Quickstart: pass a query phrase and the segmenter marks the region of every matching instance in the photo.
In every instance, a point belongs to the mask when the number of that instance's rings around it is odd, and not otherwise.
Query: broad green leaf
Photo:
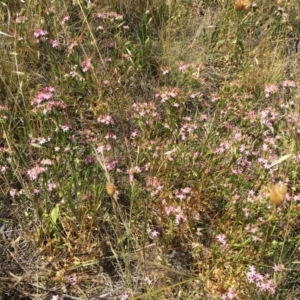
[[[57,204],[53,209],[50,214],[50,218],[54,225],[55,224],[56,224],[59,214],[59,207]]]

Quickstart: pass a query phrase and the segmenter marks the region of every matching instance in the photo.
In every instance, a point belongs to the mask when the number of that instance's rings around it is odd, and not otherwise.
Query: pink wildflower
[[[99,13],[96,13],[95,12],[94,17],[102,19],[106,19],[106,17],[107,17],[105,13],[97,12]]]
[[[74,39],[70,39],[72,40],[68,41],[68,49],[71,50],[76,46],[78,46],[78,41]]]
[[[44,165],[51,165],[54,163],[49,159],[42,159],[41,164]]]
[[[296,84],[295,81],[288,80],[284,80],[286,81],[283,81],[282,85],[284,86],[282,87],[287,87],[296,88]]]
[[[279,265],[275,264],[273,269],[274,269],[275,272],[280,272],[284,270],[284,265],[282,264],[277,264]]]
[[[42,37],[44,37],[48,35],[48,32],[47,31],[42,29],[39,29],[34,32],[34,36],[37,38]]]
[[[187,69],[187,65],[182,65],[179,67],[179,71],[182,71],[180,72],[185,73],[186,69]]]
[[[10,195],[13,199],[17,193],[17,190],[15,189],[11,189],[9,192]]]
[[[117,137],[115,134],[111,133],[107,133],[104,138],[107,139],[115,139],[116,141]]]
[[[155,230],[151,230],[149,227],[147,230],[148,235],[152,238],[156,238],[159,234],[159,232]]]
[[[18,16],[16,19],[16,23],[20,23],[18,24],[23,23],[24,23],[29,19],[25,16]]]
[[[224,300],[228,299],[232,300],[233,299],[237,299],[237,295],[233,289],[231,288],[229,288],[228,292],[222,295],[222,300],[224,299]]]
[[[174,149],[171,150],[164,153],[167,157],[168,160],[170,161],[174,161],[173,154],[178,150],[174,148]]]
[[[45,100],[48,100],[52,98],[53,97],[54,89],[53,87],[46,87],[44,88],[36,94],[35,98],[31,102],[32,105],[37,104],[39,104]]]
[[[174,211],[174,207],[170,206],[166,206],[165,209],[166,214],[169,216],[171,213],[172,212]]]
[[[191,192],[191,188],[189,187],[185,187],[187,188],[183,188],[181,191],[185,194],[189,194]]]
[[[276,289],[276,286],[273,280],[269,279],[270,277],[270,275],[269,274],[263,275],[257,272],[256,271],[254,266],[250,266],[250,268],[246,276],[247,276],[249,282],[255,284],[258,289],[264,292],[267,291],[268,291],[272,294],[274,294]]]
[[[114,121],[112,117],[107,115],[108,116],[102,115],[100,115],[97,120],[98,123],[106,124],[107,125],[111,124],[112,126],[114,123]]]
[[[216,236],[216,237],[218,241],[222,246],[224,248],[228,247],[227,246],[226,235],[224,234],[220,234]]]
[[[33,167],[33,168],[27,171],[27,174],[30,180],[36,180],[39,174],[43,173],[48,169],[43,167],[42,167],[37,164]]]
[[[56,184],[50,181],[48,181],[48,191],[51,192],[55,189],[56,189],[57,185],[56,187]]]
[[[36,37],[36,42],[39,43],[40,41],[44,41],[48,39],[48,33],[47,31],[42,29],[39,29],[34,32],[34,36]]]
[[[70,125],[60,125],[60,127],[64,133],[65,132],[70,131],[71,127]]]
[[[211,101],[213,102],[217,102],[215,101],[219,100],[219,98],[217,94],[215,93],[214,92],[211,96]]]
[[[175,217],[175,224],[179,225],[182,222],[186,221],[187,219],[184,213],[180,207],[168,206],[166,206],[165,209],[165,211],[168,216],[172,213]]]
[[[59,42],[56,40],[52,40],[54,39],[50,40],[49,42],[52,47],[53,48],[57,48],[59,46]]]
[[[150,192],[151,192],[151,197],[153,197],[157,195],[163,188],[163,186],[157,177],[150,177],[150,175],[147,179],[146,186],[146,190]]]
[[[130,183],[131,182],[135,181],[134,180],[134,174],[137,173],[141,173],[142,169],[141,171],[140,167],[136,166],[134,167],[133,167],[128,170],[129,176]]]
[[[300,194],[296,194],[298,195],[294,195],[294,200],[296,201],[300,201]]]
[[[70,16],[68,15],[64,15],[66,16],[63,16],[61,23],[62,25],[66,23],[70,18]]]
[[[131,135],[131,138],[133,138],[137,137],[138,133],[138,132],[139,131],[135,130],[131,133],[130,137]]]
[[[177,207],[174,212],[175,214],[175,223],[178,225],[182,222],[186,221],[186,217],[183,212],[181,208],[179,207]]]
[[[126,293],[121,296],[121,300],[125,300],[129,299],[129,295]]]
[[[81,64],[82,70],[83,72],[87,72],[91,67],[91,59],[86,59],[88,60],[84,60]]]
[[[147,274],[145,277],[145,280],[148,285],[152,285],[153,282]]]
[[[269,95],[276,93],[278,90],[278,88],[276,84],[270,84],[266,86],[265,89],[265,97],[268,98],[271,96]]]
[[[69,276],[66,278],[69,284],[74,285],[72,286],[76,285],[78,280],[77,281],[77,276],[75,275],[73,276]]]
[[[3,167],[2,165],[0,169],[1,173],[5,173],[8,168],[5,164]]]

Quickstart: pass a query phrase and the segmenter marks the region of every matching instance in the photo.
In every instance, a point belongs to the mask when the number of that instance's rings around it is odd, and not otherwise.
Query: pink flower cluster
[[[229,300],[236,299],[237,299],[237,295],[235,291],[231,288],[229,288],[227,292],[228,293],[223,294],[221,299],[224,300],[231,299]]]
[[[179,206],[175,207],[176,206],[170,206],[170,205],[165,207],[165,211],[167,215],[168,216],[172,215],[171,214],[175,216],[175,224],[179,225],[182,222],[186,221],[187,219],[183,211]]]
[[[16,23],[20,24],[21,23],[25,23],[28,19],[26,16],[20,15],[18,17],[17,15],[16,22]]]
[[[137,173],[141,173],[142,171],[140,167],[136,166],[133,167],[128,170],[129,178],[130,182],[133,182],[134,180],[134,174]]]
[[[265,97],[267,98],[271,97],[269,96],[277,92],[278,90],[278,86],[275,84],[270,84],[266,86],[265,89]]]
[[[67,107],[66,106],[63,102],[54,100],[48,101],[53,98],[53,94],[55,90],[53,87],[45,87],[35,95],[34,99],[31,102],[31,104],[36,107],[32,110],[32,113],[39,112],[37,111],[42,111],[43,114],[46,114],[51,111],[55,108],[59,108],[63,110]]]
[[[189,193],[190,195],[191,191],[191,188],[189,187],[185,187],[187,188],[182,188],[179,190],[174,190],[173,194],[174,194],[175,197],[181,200],[184,200],[188,202],[190,199]]]
[[[115,134],[111,133],[107,133],[104,138],[107,140],[110,139],[112,139],[116,140],[117,138],[117,137]]]
[[[39,174],[43,173],[47,171],[47,168],[43,167],[38,164],[37,163],[34,167],[27,171],[27,174],[30,180],[36,180]]]
[[[67,283],[68,283],[73,286],[77,285],[78,280],[76,275],[72,275],[74,276],[70,276],[66,277]]]
[[[9,110],[8,107],[0,105],[0,117],[1,115],[0,120],[0,122],[6,120],[8,118],[6,114]]]
[[[297,86],[295,82],[296,81],[286,80],[284,81],[283,81],[282,85],[283,87],[292,88],[296,88]]]
[[[49,35],[48,31],[42,29],[38,29],[34,32],[34,36],[36,39],[37,43],[39,43],[41,41],[46,41],[48,38],[48,33]]]
[[[274,94],[279,90],[278,85],[277,85],[273,83],[266,86],[264,92],[265,90],[265,97],[268,98],[273,94]],[[295,82],[296,81],[289,80],[287,79],[282,82],[282,86],[286,88],[296,88],[297,86]]]
[[[67,76],[71,76],[70,77],[75,79],[80,82],[82,82],[86,80],[76,71],[77,65],[76,65],[72,67],[72,69]]]
[[[103,19],[119,20],[123,20],[123,15],[115,13],[116,12],[110,12],[106,13],[99,12],[94,14],[94,16],[97,18],[101,19],[105,20]]]
[[[65,17],[64,15],[61,21],[62,26],[64,24],[69,20],[70,20],[70,16],[69,15],[65,15]]]
[[[167,101],[170,97],[174,99],[175,98],[177,97],[178,93],[179,92],[175,89],[165,88],[163,88],[163,91],[156,94],[155,96],[156,98],[160,98],[161,99],[161,103],[163,103]]]
[[[181,126],[179,134],[180,134],[181,140],[186,140],[187,138],[187,136],[194,137],[193,132],[198,128],[197,125],[189,123],[193,120],[189,117],[183,117],[184,122],[185,121]]]
[[[272,294],[274,294],[276,290],[276,286],[275,282],[271,279],[269,274],[263,275],[257,272],[255,267],[254,266],[250,266],[250,268],[246,275],[247,277],[249,282],[255,284],[258,289],[262,292],[269,292]]]
[[[80,65],[81,65],[82,69],[83,72],[87,72],[91,67],[91,59],[87,59],[87,60],[82,61]]]
[[[8,107],[1,105],[0,106],[0,111],[8,111]]]
[[[192,63],[188,64],[180,64],[178,68],[179,71],[183,74],[184,74],[188,71],[195,72],[194,76],[192,76],[198,78],[198,73],[199,75],[200,70],[204,70],[205,68],[204,66],[200,66],[197,64]]]
[[[98,123],[101,123],[107,125],[113,125],[114,123],[114,121],[112,117],[108,115],[100,115],[97,120]]]
[[[220,243],[222,248],[226,248],[227,247],[227,243],[226,236],[225,234],[218,234],[216,237],[217,241]]]
[[[59,41],[55,39],[50,39],[49,41],[49,34],[47,30],[39,29],[35,31],[34,32],[33,34],[36,39],[36,42],[39,43],[42,41],[48,41],[52,48],[57,48],[59,45]]]
[[[49,43],[52,47],[53,48],[57,48],[59,45],[59,41],[57,40],[51,39],[49,42]]]
[[[163,186],[159,180],[156,176],[149,176],[147,179],[146,186],[146,190],[149,192],[151,192],[151,197],[153,197],[157,195],[163,188]]]
[[[150,236],[148,237],[155,238],[159,236],[159,232],[156,230],[151,230],[149,227],[147,230],[147,234]]]
[[[39,91],[31,102],[32,105],[39,104],[43,102],[44,100],[48,100],[52,98],[55,90],[53,87],[46,87]]]
[[[146,119],[145,122],[148,125],[152,125],[154,121],[154,120],[158,120],[160,119],[160,115],[159,114],[156,110],[156,106],[154,102],[147,102],[141,103],[137,102],[133,104],[134,117],[139,119],[141,118]]]

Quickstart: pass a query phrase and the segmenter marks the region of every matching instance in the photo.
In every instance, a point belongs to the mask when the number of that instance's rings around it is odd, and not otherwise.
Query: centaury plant
[[[1,182],[0,213],[0,292],[3,299],[142,299],[298,299],[300,190],[298,173],[299,159],[299,57],[298,53],[300,4],[296,1],[160,1],[58,1],[44,2],[32,1],[5,1],[1,3],[0,48],[1,55],[0,94],[0,178]]]

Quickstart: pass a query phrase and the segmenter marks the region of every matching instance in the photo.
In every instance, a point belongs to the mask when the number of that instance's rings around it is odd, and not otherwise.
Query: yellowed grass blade
[[[13,36],[1,31],[0,30],[0,34],[8,37],[13,37]]]
[[[286,155],[285,155],[281,157],[270,165],[270,168],[274,167],[276,165],[281,163],[286,160],[294,154],[288,154]]]

